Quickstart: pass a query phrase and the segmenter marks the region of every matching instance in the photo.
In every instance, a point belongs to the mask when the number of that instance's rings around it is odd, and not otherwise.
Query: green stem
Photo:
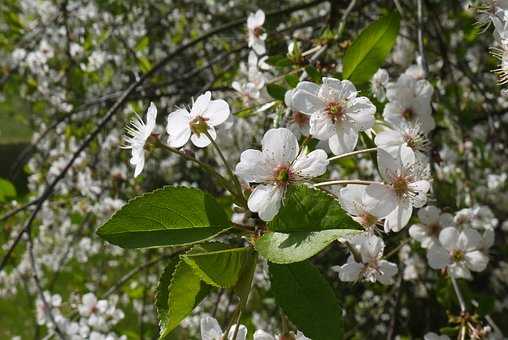
[[[245,206],[247,206],[246,202],[241,185],[229,164],[215,141],[210,135],[207,130],[205,133],[208,138],[216,150],[225,166],[228,172],[238,191],[237,192],[238,197],[240,197],[242,202]]]
[[[186,154],[183,152],[163,143],[158,139],[156,145],[163,149],[180,156],[187,160],[191,161],[197,164],[210,173],[218,178],[225,185],[227,190],[236,197],[239,198],[237,192],[228,185],[229,181],[220,174],[211,166],[191,156]],[[244,199],[242,194],[241,199],[243,203]]]
[[[313,184],[314,187],[326,186],[333,185],[339,185],[356,184],[363,185],[378,184],[382,184],[379,182],[374,181],[356,180],[334,180],[330,181],[327,181]]]
[[[367,149],[359,150],[344,154],[332,157],[327,160],[330,161],[331,161],[340,159],[348,157],[359,154],[371,152],[374,152],[378,149],[376,148],[369,148]]]

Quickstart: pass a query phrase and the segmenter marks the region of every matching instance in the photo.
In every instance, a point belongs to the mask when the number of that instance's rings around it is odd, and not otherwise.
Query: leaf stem
[[[238,193],[229,186],[229,182],[211,166],[181,151],[163,143],[158,139],[157,140],[156,144],[163,149],[180,156],[187,160],[194,162],[213,175],[223,182],[227,190],[236,197],[240,199],[240,197],[238,197]],[[242,203],[245,200],[242,194],[241,199]]]
[[[216,150],[225,166],[230,176],[236,187],[238,196],[241,200],[243,205],[246,206],[246,202],[241,185],[233,171],[219,147],[215,141],[206,130],[205,132],[204,132]]]
[[[313,184],[314,187],[326,186],[333,185],[339,185],[356,184],[363,185],[378,184],[382,184],[379,182],[374,181],[358,180],[334,180],[330,181],[327,181]]]
[[[348,153],[347,153],[329,158],[328,161],[331,161],[340,159],[352,156],[359,154],[371,152],[375,152],[377,150],[377,146],[376,148],[371,148],[359,150]]]
[[[465,301],[458,285],[456,279],[452,276],[450,274],[450,278],[456,295],[460,305],[461,313],[465,313],[467,311]]]

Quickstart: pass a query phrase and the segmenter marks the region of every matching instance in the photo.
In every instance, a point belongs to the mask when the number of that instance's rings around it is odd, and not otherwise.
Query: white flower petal
[[[381,184],[374,183],[367,186],[365,193],[365,204],[367,207],[369,212],[379,218],[383,218],[390,214],[395,210],[396,206],[397,198],[392,188],[388,186]]]
[[[457,240],[457,248],[462,250],[465,251],[470,251],[479,247],[482,241],[482,238],[480,234],[475,230],[470,228],[465,228],[460,234]]]
[[[196,100],[193,105],[190,113],[193,118],[197,116],[202,116],[203,114],[207,109],[210,103],[211,99],[211,93],[212,92],[208,91],[203,94],[199,96]]]
[[[355,262],[351,255],[346,264],[340,266],[339,271],[339,278],[341,281],[350,282],[358,281],[360,279],[360,275],[365,265]]]
[[[248,200],[248,206],[249,210],[253,212],[257,212],[260,218],[264,221],[271,221],[277,214],[280,208],[282,198],[283,190],[275,185],[258,185],[251,194]]]
[[[447,249],[450,251],[456,249],[457,243],[459,236],[459,232],[456,228],[452,227],[448,227],[443,229],[440,233],[439,238],[440,243]]]
[[[306,114],[311,114],[322,111],[325,107],[325,102],[320,98],[316,95],[312,93],[305,90],[297,89],[293,95],[291,101],[292,105],[292,109]]]
[[[193,133],[191,136],[191,141],[196,147],[203,148],[209,145],[211,142],[207,135],[203,133],[202,133],[198,135]],[[209,126],[209,127],[207,131],[210,136],[213,140],[215,140],[217,136],[215,130],[213,126]]]
[[[324,112],[318,112],[311,115],[309,123],[310,127],[309,133],[315,138],[321,140],[327,140],[331,137],[336,133],[336,129],[335,125],[328,115]]]
[[[470,269],[473,271],[478,272],[484,271],[489,261],[489,257],[480,251],[477,250],[475,251],[465,253],[465,260],[468,267]]]
[[[393,212],[386,216],[385,223],[385,232],[391,230],[395,232],[402,230],[408,223],[411,216],[413,207],[411,205],[408,200],[398,200],[396,207]]]
[[[236,336],[237,337],[234,337],[235,329],[236,329],[236,325],[233,325],[230,329],[228,335],[228,340],[245,340],[247,335],[247,328],[243,325],[240,324],[238,327],[238,332]]]
[[[268,333],[263,330],[256,330],[256,331],[253,336],[253,340],[276,340],[275,337]]]
[[[297,174],[302,177],[309,178],[315,177],[323,175],[326,171],[328,164],[329,164],[328,157],[325,151],[320,149],[318,149],[313,151],[306,155],[300,155],[294,162],[291,167],[293,171]]]
[[[273,170],[272,165],[266,162],[262,152],[258,150],[249,149],[242,152],[241,156],[240,161],[237,165],[235,171],[236,175],[243,179],[244,181],[248,182],[252,182],[261,183],[266,182],[273,177]]]
[[[299,150],[298,142],[294,134],[289,129],[283,128],[279,128],[277,129],[270,129],[265,134],[262,141],[262,151],[266,159],[271,160],[275,164],[290,164],[297,157]]]
[[[418,217],[421,223],[425,224],[426,225],[430,225],[439,223],[439,221],[441,210],[434,206],[430,206],[430,205],[425,207],[418,210]]]
[[[356,146],[358,139],[358,132],[352,123],[345,121],[336,124],[336,134],[330,137],[329,141],[329,145],[330,149],[335,155],[339,155],[353,151]]]
[[[169,114],[167,123],[166,130],[168,134],[168,144],[172,147],[181,147],[187,143],[191,134],[190,123],[190,116],[188,111],[184,109],[179,109]]]
[[[220,326],[217,320],[211,317],[207,316],[201,318],[200,325],[200,329],[202,340],[212,340],[221,339],[223,334]]]
[[[427,259],[430,267],[434,269],[440,269],[444,268],[450,263],[450,259],[449,252],[444,248],[438,244],[435,244],[427,250]]]
[[[363,185],[350,184],[340,190],[339,197],[340,206],[350,214],[356,216],[362,213],[359,208],[361,207],[365,193],[366,186]]]
[[[202,116],[203,117],[208,119],[207,123],[213,126],[219,125],[225,122],[228,118],[230,114],[230,109],[228,103],[221,99],[217,100],[212,100]]]

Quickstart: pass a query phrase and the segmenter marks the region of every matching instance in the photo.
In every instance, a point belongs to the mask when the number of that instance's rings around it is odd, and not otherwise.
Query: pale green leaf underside
[[[339,238],[351,235],[360,232],[359,230],[343,229],[334,229],[315,232],[310,232],[304,231],[287,233],[275,232],[268,232],[256,241],[256,249],[263,257],[272,262],[282,264],[302,261],[311,257],[317,254],[335,240]]]

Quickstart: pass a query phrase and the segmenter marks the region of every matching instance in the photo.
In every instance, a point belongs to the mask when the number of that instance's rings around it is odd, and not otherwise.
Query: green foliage
[[[282,68],[283,67],[291,66],[292,64],[290,60],[285,56],[281,55],[275,55],[268,57],[265,61],[266,63],[273,66]]]
[[[231,248],[226,245],[218,244],[206,252],[194,254],[190,254],[183,257],[185,261],[204,282],[213,286],[225,288],[232,288],[238,281],[242,272],[249,260],[253,255],[252,249],[248,248]]]
[[[270,222],[268,226],[271,231],[285,232],[287,233],[297,231],[319,231],[331,229],[358,229],[359,225],[342,209],[338,201],[330,195],[322,191],[303,185],[297,185],[289,187],[286,193],[284,203],[281,208],[278,215]]]
[[[5,179],[1,178],[0,179],[0,202],[5,202],[8,198],[12,198],[16,197],[17,193],[15,188],[13,184],[9,181]]]
[[[165,187],[135,198],[129,202],[116,213],[103,225],[96,232],[104,239],[116,245],[126,248],[135,248],[182,245],[195,243],[212,238],[227,228],[229,224],[227,215],[222,207],[211,195],[197,189],[181,187]]]
[[[313,82],[317,83],[321,83],[322,75],[314,66],[310,65],[305,68],[305,69],[309,77]]]
[[[347,50],[343,59],[343,79],[349,79],[356,84],[360,84],[369,81],[371,77],[385,61],[385,59],[395,43],[399,31],[400,23],[400,15],[396,12],[392,12],[373,23],[363,30]]]
[[[256,243],[256,248],[259,253],[268,260],[272,262],[281,264],[297,262],[305,260],[313,256],[318,253],[338,238],[353,234],[358,232],[357,230],[343,229],[332,229],[317,232],[301,231],[295,231],[290,233],[270,232],[263,235]]]
[[[286,90],[285,88],[279,85],[271,83],[272,84],[267,84],[267,91],[269,95],[273,98],[277,100],[284,101],[284,98]]]
[[[343,331],[343,324],[341,314],[341,307],[332,289],[324,277],[320,274],[319,270],[307,261],[282,265],[270,263],[269,267],[271,282],[271,288],[274,294],[276,300],[292,322],[309,338],[322,340],[333,340],[342,339]]]
[[[160,320],[161,331],[160,335],[161,339],[165,338],[171,331],[175,329],[184,318],[189,315],[192,311],[207,294],[208,289],[187,263],[181,260],[175,268],[167,293],[168,299],[167,312],[167,316]]]

